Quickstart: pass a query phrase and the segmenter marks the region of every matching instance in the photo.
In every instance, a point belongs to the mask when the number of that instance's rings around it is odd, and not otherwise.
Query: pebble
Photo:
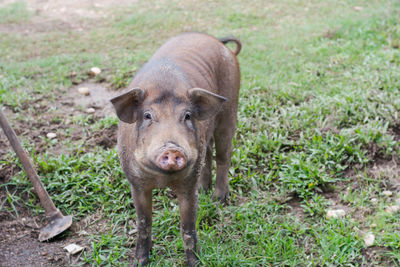
[[[92,114],[95,113],[95,109],[93,108],[88,108],[87,110],[86,108],[86,113]]]
[[[354,6],[354,10],[356,11],[360,11],[363,10],[363,7],[359,6]]]
[[[374,223],[369,226],[372,228],[376,228],[377,226],[378,225]]]
[[[392,191],[386,190],[381,193],[385,196],[392,196],[393,192],[392,194]]]
[[[73,244],[70,244],[63,248],[70,254],[73,255],[83,250],[85,248],[83,247],[82,247],[76,244],[72,243]]]
[[[328,210],[326,214],[326,217],[327,219],[336,218],[344,217],[346,213],[343,209],[338,209],[336,210]]]
[[[132,235],[137,232],[137,229],[133,229],[127,233],[129,234],[127,235]]]
[[[89,95],[90,93],[90,89],[87,87],[80,87],[79,89],[78,87],[78,92],[83,95]]]
[[[373,245],[375,240],[375,238],[374,234],[373,234],[369,232],[370,233],[365,234],[364,239],[363,238],[365,246],[369,247]]]
[[[398,212],[400,210],[400,206],[396,205],[392,205],[394,206],[390,206],[385,209],[386,212],[390,214],[392,214]]]
[[[95,76],[101,73],[101,69],[97,67],[92,67],[90,70],[90,74],[94,76]]]
[[[56,133],[50,132],[48,134],[47,132],[47,136],[46,134],[47,138],[52,139],[56,137],[57,136]]]
[[[376,204],[378,202],[377,198],[372,198],[371,201],[371,203]]]
[[[89,235],[87,231],[83,230],[82,230],[78,232],[79,237],[80,236],[84,236]]]

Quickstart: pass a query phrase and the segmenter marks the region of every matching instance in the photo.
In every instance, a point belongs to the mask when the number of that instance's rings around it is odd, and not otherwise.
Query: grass
[[[302,2],[287,0],[270,2],[219,1],[213,2],[171,1],[142,2],[113,10],[121,15],[100,21],[87,19],[83,34],[72,29],[22,35],[0,31],[0,57],[0,101],[15,111],[33,113],[33,107],[25,108],[41,97],[47,98],[50,106],[56,94],[63,94],[73,83],[88,80],[87,70],[92,66],[100,66],[110,90],[125,87],[132,76],[166,38],[182,31],[197,30],[220,36],[232,34],[242,39],[243,49],[239,56],[242,74],[242,80],[238,127],[230,172],[231,195],[229,206],[223,207],[212,201],[209,195],[200,194],[197,226],[199,238],[199,259],[206,266],[400,266],[400,242],[399,213],[387,214],[384,210],[400,197],[396,191],[392,197],[384,197],[381,191],[395,188],[394,181],[398,181],[398,166],[392,162],[399,162],[400,52],[399,4],[394,1],[312,1]],[[68,154],[58,156],[50,153],[37,154],[27,140],[24,145],[31,151],[41,176],[56,204],[64,213],[71,214],[78,220],[98,213],[107,226],[103,232],[92,230],[87,238],[87,249],[82,258],[83,263],[106,266],[125,266],[131,264],[135,238],[135,211],[131,206],[129,186],[122,173],[115,149],[74,150]],[[150,266],[182,266],[185,261],[179,229],[179,211],[176,199],[172,198],[168,190],[156,190],[154,194],[153,231],[154,243]],[[0,207],[14,216],[18,216],[16,207],[22,203],[42,214],[24,173],[20,172],[7,184],[0,185],[8,191],[7,200],[1,200]],[[28,23],[31,15],[22,1],[0,8],[1,25]],[[96,121],[81,117],[72,117],[74,127],[83,127],[90,132],[115,125],[115,118],[109,117]],[[329,207],[346,207],[346,217],[327,221],[324,214]],[[366,248],[362,238],[367,231],[376,234],[375,247]],[[16,159],[10,154],[0,164],[16,164]],[[362,6],[362,11],[356,11],[353,6]],[[299,209],[292,203],[299,203]]]

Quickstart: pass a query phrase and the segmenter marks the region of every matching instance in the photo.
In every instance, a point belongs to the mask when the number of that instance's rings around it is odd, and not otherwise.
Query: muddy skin
[[[214,197],[224,203],[229,195],[228,173],[233,146],[232,141],[236,127],[238,99],[240,83],[240,73],[236,55],[240,52],[241,44],[236,38],[226,38],[219,40],[209,35],[198,33],[186,33],[168,40],[136,75],[127,89],[119,96],[115,97],[111,101],[120,120],[118,136],[118,151],[122,168],[131,185],[131,190],[137,216],[138,235],[136,247],[137,264],[144,266],[149,262],[149,255],[151,247],[152,201],[152,189],[170,187],[178,197],[181,221],[181,230],[188,266],[194,266],[199,263],[196,254],[197,238],[195,226],[197,213],[199,187],[206,191],[211,187],[212,148],[215,143],[217,172]],[[238,45],[233,53],[223,43],[234,42]]]

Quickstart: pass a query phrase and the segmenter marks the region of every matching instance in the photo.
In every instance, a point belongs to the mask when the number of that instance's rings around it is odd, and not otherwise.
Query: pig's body
[[[131,83],[127,92],[112,100],[120,120],[118,143],[120,159],[123,169],[132,187],[132,194],[137,214],[138,234],[136,256],[139,262],[144,265],[148,262],[149,252],[151,245],[151,191],[155,188],[169,187],[177,194],[180,207],[182,235],[189,266],[195,266],[196,234],[195,230],[198,184],[206,190],[211,186],[212,146],[215,141],[216,153],[217,173],[215,195],[219,200],[224,201],[228,194],[228,173],[232,149],[232,140],[236,126],[237,109],[240,80],[239,66],[235,55],[241,50],[239,40],[227,38],[224,42],[232,41],[237,43],[237,50],[234,54],[219,40],[209,35],[197,33],[186,33],[173,38],[166,42],[137,74]]]

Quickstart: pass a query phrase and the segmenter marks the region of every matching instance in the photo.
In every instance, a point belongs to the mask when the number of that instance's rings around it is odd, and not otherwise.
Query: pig
[[[149,262],[149,255],[152,244],[151,237],[152,215],[152,189],[169,187],[176,194],[180,208],[181,232],[188,266],[195,266],[198,261],[196,254],[197,239],[195,226],[197,214],[198,192],[202,187],[204,191],[209,190],[212,182],[212,171],[213,148],[215,144],[216,176],[214,197],[225,203],[229,193],[228,173],[233,147],[233,139],[236,127],[240,78],[239,64],[236,57],[241,49],[241,42],[233,37],[219,39],[203,33],[184,33],[170,39],[158,49],[151,59],[139,70],[128,87],[118,96],[111,100],[119,120],[118,135],[118,152],[122,168],[131,186],[131,191],[137,218],[136,264],[143,266]],[[223,44],[234,42],[237,46],[233,52]]]

